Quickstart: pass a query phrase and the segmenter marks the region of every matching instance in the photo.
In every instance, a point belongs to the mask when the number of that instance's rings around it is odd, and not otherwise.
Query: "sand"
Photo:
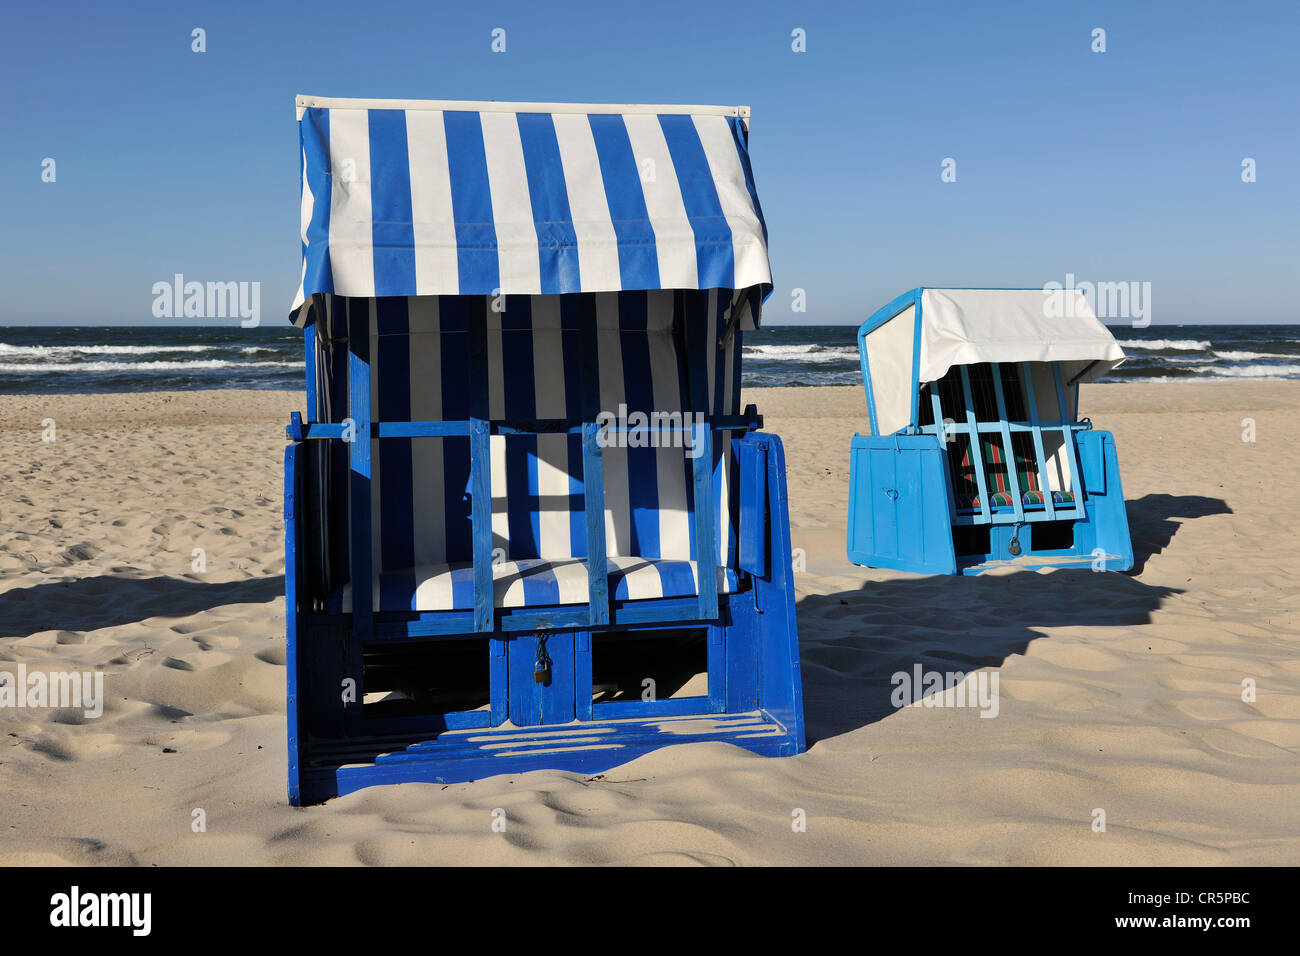
[[[445,787],[421,784],[374,788],[303,810],[286,805],[281,490],[283,424],[303,399],[294,393],[216,391],[141,395],[0,397],[0,671],[103,670],[107,703],[100,718],[74,710],[0,708],[0,864],[832,863],[849,864],[1300,864],[1300,548],[1300,383],[1195,383],[1098,385],[1084,389],[1083,412],[1116,434],[1138,565],[1133,574],[1015,570],[971,578],[927,577],[852,567],[843,556],[849,438],[865,419],[859,389],[757,389],[747,394],[787,445],[793,538],[807,560],[796,580],[809,751],[795,758],[765,759],[719,743],[663,748],[597,778],[540,771]],[[999,676],[998,716],[985,720],[977,708],[893,707],[890,674],[922,668]],[[493,830],[494,809],[505,810],[505,833]],[[1244,419],[1254,420],[1255,441],[1243,441]]]

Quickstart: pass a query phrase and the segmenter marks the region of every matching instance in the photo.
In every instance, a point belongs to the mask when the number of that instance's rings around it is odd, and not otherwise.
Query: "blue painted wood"
[[[930,573],[979,573],[1010,558],[1009,544],[1016,534],[1039,566],[1078,567],[1097,551],[1106,554],[1105,568],[1132,567],[1132,548],[1121,496],[1118,503],[1112,489],[1118,475],[1112,438],[1098,439],[1089,422],[1076,421],[1076,409],[1067,400],[1060,365],[1051,364],[1057,409],[1055,422],[1040,417],[1030,363],[1021,363],[1029,412],[1027,422],[1010,422],[998,365],[993,366],[997,421],[977,421],[967,369],[957,365],[967,411],[965,419],[944,427],[937,389],[931,389],[932,425],[919,426],[919,343],[922,288],[910,290],[875,313],[859,329],[858,340],[872,430],[876,431],[875,406],[865,336],[916,303],[917,311],[912,362],[912,423],[896,434],[901,438],[916,432],[943,447],[943,437],[965,436],[970,443],[980,508],[957,508],[947,454],[921,454],[900,444],[872,441],[872,436],[854,435],[851,445],[847,554],[853,563]],[[985,476],[981,438],[997,439],[1004,449],[1013,504],[995,507],[990,500]],[[1027,433],[1033,443],[1043,504],[1026,503],[1021,493],[1012,437]],[[1074,492],[1072,501],[1057,501],[1052,493],[1043,432],[1061,434],[1066,486]],[[1073,546],[1048,551],[1035,545],[1034,529],[1044,524],[1069,522],[1073,535]],[[981,554],[956,554],[956,530],[981,526],[988,528],[988,550]],[[897,499],[882,493],[881,488],[896,493]]]
[[[980,500],[980,517],[976,523],[987,523],[991,518],[990,501],[985,476],[981,444],[979,440],[976,414],[968,372],[966,366],[960,366],[960,375],[966,412],[966,421],[971,437],[969,448],[969,453],[975,474]]]
[[[752,733],[720,733],[708,736],[647,735],[639,740],[627,740],[606,749],[576,749],[566,752],[547,752],[535,754],[512,754],[509,762],[490,752],[447,758],[431,757],[406,763],[397,762],[311,771],[305,777],[303,803],[316,803],[372,786],[410,782],[445,784],[472,781],[503,774],[516,774],[538,769],[552,769],[585,774],[604,773],[627,762],[666,746],[703,740],[725,741],[764,756],[787,756],[802,752],[798,745],[781,736],[757,737]]]
[[[351,420],[352,440],[348,442],[350,492],[350,573],[353,600],[352,623],[357,640],[365,640],[371,632],[373,600],[371,586],[373,576],[371,526],[371,394],[368,315],[362,310],[351,310],[349,317],[348,362],[348,416]],[[359,701],[353,706],[358,712],[361,706]]]
[[[306,411],[308,420],[315,421],[318,417],[318,387],[317,354],[316,341],[317,329],[314,324],[303,329],[305,368],[306,392]]]
[[[594,696],[593,683],[592,633],[588,631],[579,631],[574,634],[575,647],[574,670],[575,704],[575,718],[580,721],[591,721],[593,717]]]
[[[377,421],[370,403],[369,323],[373,305],[361,300],[347,308],[347,329],[323,330],[326,342],[346,344],[346,362],[323,355],[316,369],[323,409],[346,407],[358,440],[339,446],[352,425],[318,421],[318,409],[290,420],[291,451],[286,453],[286,604],[292,673],[285,693],[289,708],[291,801],[304,804],[377,783],[459,779],[544,768],[603,770],[660,747],[699,740],[720,740],[770,755],[797,753],[804,745],[784,460],[778,440],[759,432],[763,422],[752,405],[741,415],[707,415],[692,437],[701,454],[691,462],[692,517],[700,585],[695,596],[637,601],[610,600],[605,562],[603,479],[597,424],[599,393],[594,346],[584,358],[582,415],[569,419],[491,420],[486,400],[485,334],[470,332],[471,418],[459,421]],[[374,578],[370,522],[371,441],[468,437],[475,599],[473,612],[376,612],[368,583]],[[586,606],[495,609],[492,600],[490,435],[547,434],[581,435],[591,600]],[[488,636],[488,704],[475,712],[363,716],[365,650],[378,644],[445,641]],[[697,625],[708,622],[708,696],[595,705],[592,699],[592,634],[651,633]],[[304,573],[321,530],[308,528],[306,482],[347,535],[346,557],[353,582],[354,614],[322,613],[328,593],[305,594]],[[719,595],[715,571],[721,562],[717,506],[713,491],[715,433],[735,446],[741,461],[736,492],[745,512],[741,545],[748,577],[742,591]],[[346,447],[346,485],[330,488],[327,469],[303,467],[310,454],[341,455]],[[532,680],[537,649],[543,637],[552,667],[549,684]],[[684,361],[700,367],[712,342],[693,342],[683,333]],[[343,707],[339,690],[345,677],[358,681],[357,704]],[[585,333],[595,342],[595,309],[578,310]],[[575,733],[600,739],[574,747],[555,746]],[[664,435],[684,430],[665,425]]]
[[[649,702],[637,700],[633,701],[617,701],[593,704],[593,720],[607,720],[640,719],[656,717],[701,716],[711,712],[709,697],[684,697],[682,698],[666,698]]]
[[[1094,459],[1100,462],[1096,470],[1105,476],[1103,490],[1088,493],[1087,505],[1094,532],[1086,550],[1080,549],[1080,553],[1091,553],[1097,549],[1107,556],[1105,570],[1128,571],[1134,566],[1134,556],[1115,442],[1110,432],[1099,430],[1079,433],[1077,447],[1080,457]]]
[[[1100,495],[1106,493],[1106,467],[1105,456],[1099,453],[1095,441],[1090,443],[1085,436],[1079,446],[1084,489],[1088,495]]]
[[[490,639],[489,652],[490,704],[490,725],[496,727],[506,723],[509,718],[509,639],[495,635]]]
[[[918,406],[917,393],[920,383],[916,381],[919,368],[919,353],[920,317],[922,288],[916,288],[905,293],[875,312],[858,328],[857,339],[872,434],[879,434],[874,388],[871,379],[866,340],[868,334],[895,318],[913,304],[916,308],[913,332],[913,389],[910,427],[915,428],[918,422]]]
[[[699,614],[700,620],[714,620],[718,613],[717,569],[719,565],[718,525],[715,516],[712,476],[713,451],[711,430],[703,426],[696,426],[692,449],[695,454],[692,465],[694,491],[693,506],[696,551],[695,555]]]
[[[486,422],[480,419],[472,419],[470,432],[471,452],[471,512],[473,551],[474,609],[474,630],[479,633],[492,631],[494,608],[492,511],[489,433]]]
[[[858,332],[858,345],[860,364],[868,410],[869,423],[872,434],[879,434],[879,427],[874,392],[865,340],[867,333],[866,328],[860,328]]]
[[[419,421],[415,422],[371,422],[371,438],[399,438],[460,437],[469,435],[470,421]],[[552,419],[509,422],[487,422],[490,435],[584,434],[587,423],[574,419]],[[602,426],[607,433],[615,434],[637,432],[653,435],[673,436],[694,430],[695,424],[652,423],[634,428],[608,424]],[[748,431],[762,427],[753,418],[741,416],[706,416],[703,423],[713,431]],[[346,425],[316,423],[302,426],[301,439],[340,439],[345,435]]]
[[[854,436],[851,443],[847,556],[851,563],[923,573],[956,573],[956,563],[949,512],[951,488],[946,475],[946,452],[938,435]]]
[[[517,727],[527,727],[539,724],[571,723],[576,717],[575,656],[575,640],[572,632],[540,631],[536,633],[521,633],[506,641],[506,649],[510,704],[510,721]],[[542,649],[550,663],[549,678],[540,684],[536,678],[538,651]],[[584,692],[590,697],[590,683]]]
[[[721,620],[719,625],[723,630],[725,681],[725,713],[741,713],[751,711],[758,706],[757,678],[760,664],[755,660],[757,644],[753,637],[759,633],[758,612],[754,601],[725,602],[720,608]]]
[[[587,621],[592,627],[609,623],[609,606],[602,451],[600,444],[601,428],[594,423],[587,423],[583,437],[583,472],[584,508],[589,594]]]
[[[1064,447],[1067,453],[1064,457],[1067,470],[1066,483],[1069,489],[1073,491],[1075,496],[1075,513],[1081,515],[1084,504],[1085,492],[1078,455],[1077,436],[1075,440],[1067,440]],[[1053,375],[1062,421],[1070,416],[1069,405],[1067,400],[1059,363],[1053,363]]]
[[[708,712],[713,713],[724,713],[726,709],[727,654],[726,629],[722,624],[709,626],[707,649],[707,684]]]
[[[299,755],[299,646],[298,623],[300,615],[299,594],[304,593],[302,577],[303,555],[297,543],[301,518],[301,497],[298,493],[299,471],[304,446],[300,440],[286,446],[284,460],[284,509],[286,648],[286,709],[287,731],[288,800],[295,805],[301,802],[300,762]]]
[[[428,612],[387,612],[377,619],[371,640],[403,641],[413,638],[461,636],[474,633],[474,615],[468,611],[432,611]],[[609,627],[699,621],[698,597],[680,597],[611,602]],[[499,609],[497,613],[497,631],[503,634],[542,630],[587,628],[589,613],[586,606],[576,605],[557,608],[521,608]],[[348,615],[315,614],[311,618],[324,622],[346,623]],[[719,608],[728,595],[719,595]]]
[[[762,577],[767,573],[767,540],[766,459],[764,446],[741,440],[740,445],[739,534],[738,558],[740,569]]]
[[[1030,418],[1031,432],[1038,468],[1039,487],[1042,491],[1048,520],[1056,520],[1056,510],[1047,467],[1047,458],[1045,452],[1042,433],[1038,416],[1037,401],[1033,383],[1032,364],[1024,361],[1021,365],[1021,372],[1026,392],[1026,401]],[[1071,440],[1069,433],[1062,433],[1063,440],[1067,441]]]
[[[1008,419],[1009,418],[1001,378],[1001,363],[991,363],[991,368],[1003,454],[1016,522],[1021,524],[1025,519],[1018,472],[1015,461],[1015,456]]]
[[[767,577],[754,578],[755,633],[728,642],[728,649],[752,657],[758,676],[758,695],[760,711],[784,729],[796,753],[805,749],[804,713],[792,565],[793,548],[790,533],[784,452],[780,439],[774,435],[758,433],[750,437],[766,446],[770,541],[769,550],[774,557]]]
[[[915,308],[913,318],[914,325],[913,329],[911,406],[909,428],[914,431],[919,424],[919,406],[921,339],[923,302],[922,298],[924,290],[918,288],[915,292]]]

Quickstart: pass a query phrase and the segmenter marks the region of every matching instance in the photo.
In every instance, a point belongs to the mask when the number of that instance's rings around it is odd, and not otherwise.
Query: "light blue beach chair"
[[[871,433],[852,438],[847,553],[854,564],[926,573],[976,573],[1014,561],[1035,566],[1129,570],[1134,562],[1114,439],[1077,415],[1079,384],[1107,373],[1124,359],[1122,350],[1079,291],[914,289],[878,311],[859,328],[858,339]]]
[[[741,344],[771,287],[763,219],[749,168],[747,108],[329,100],[300,96],[303,274],[292,317],[305,331],[307,414],[290,424],[285,497],[290,800],[303,805],[379,783],[462,781],[547,767],[593,774],[669,744],[722,740],[768,756],[799,753],[804,737],[783,451],[753,407],[740,408]]]

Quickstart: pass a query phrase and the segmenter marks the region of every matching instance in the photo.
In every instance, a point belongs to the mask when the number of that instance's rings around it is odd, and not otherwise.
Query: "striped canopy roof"
[[[302,158],[302,280],[291,311],[296,326],[313,322],[312,296],[322,294],[362,297],[429,295],[553,294],[664,289],[771,289],[765,228],[747,151],[748,107],[598,105],[341,100],[301,96],[297,99]]]

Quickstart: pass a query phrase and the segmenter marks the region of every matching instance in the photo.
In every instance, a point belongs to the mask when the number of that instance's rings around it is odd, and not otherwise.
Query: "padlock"
[[[534,681],[538,684],[549,685],[551,678],[551,660],[546,649],[546,636],[539,636],[538,641],[534,673]]]

